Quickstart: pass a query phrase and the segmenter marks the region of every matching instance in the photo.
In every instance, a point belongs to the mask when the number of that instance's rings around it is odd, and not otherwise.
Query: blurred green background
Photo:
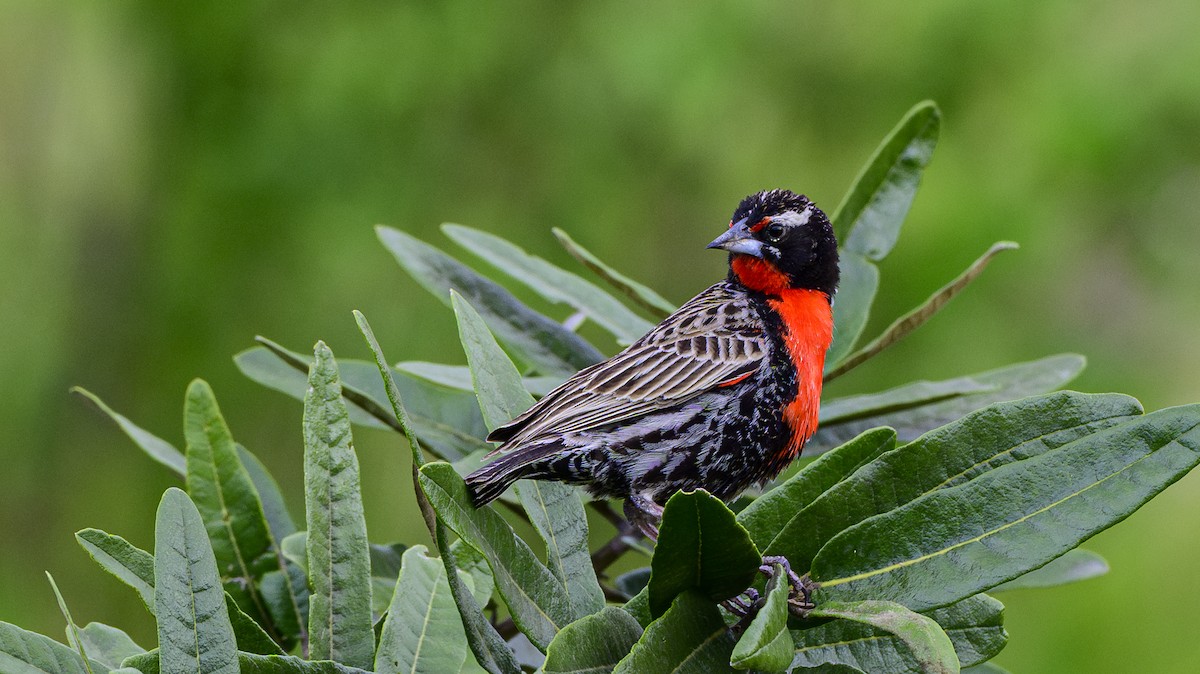
[[[183,388],[196,375],[212,382],[235,434],[273,469],[300,515],[300,405],[241,377],[230,358],[261,333],[300,350],[323,338],[342,356],[368,357],[349,312],[363,309],[392,358],[463,362],[450,312],[408,280],[374,238],[372,224],[390,223],[453,251],[436,226],[451,220],[499,233],[564,266],[574,266],[548,233],[556,225],[621,269],[680,302],[721,276],[725,259],[704,249],[745,193],[779,185],[805,192],[830,211],[876,144],[913,103],[932,97],[945,112],[942,139],[898,246],[885,263],[873,331],[926,296],[999,238],[1022,243],[920,333],[833,386],[832,394],[873,390],[918,378],[945,378],[1063,351],[1083,352],[1091,362],[1075,389],[1130,392],[1152,409],[1200,400],[1200,285],[1197,281],[1200,198],[1200,7],[1194,0],[1146,2],[703,3],[411,2],[317,8],[266,4],[1,0],[0,13],[0,618],[62,638],[62,621],[42,571],[55,573],[77,620],[118,624],[148,644],[154,625],[133,593],[99,569],[73,541],[74,530],[97,526],[150,548],[155,504],[174,476],[143,456],[112,426],[66,390],[84,384],[145,427],[180,445]],[[1017,672],[1195,672],[1200,662],[1193,608],[1200,603],[1200,475],[1191,475],[1123,524],[1088,543],[1114,565],[1109,576],[1067,588],[1004,595],[1012,642],[997,661]],[[387,433],[358,431],[370,535],[377,541],[422,539],[399,441]]]

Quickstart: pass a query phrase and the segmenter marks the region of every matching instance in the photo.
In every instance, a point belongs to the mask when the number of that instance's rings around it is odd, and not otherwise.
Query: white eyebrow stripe
[[[772,217],[772,220],[781,224],[794,227],[803,226],[809,222],[812,214],[812,207],[810,205],[800,212],[789,211]]]

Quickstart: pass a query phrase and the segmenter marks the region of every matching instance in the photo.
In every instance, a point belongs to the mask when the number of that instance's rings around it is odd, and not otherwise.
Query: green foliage
[[[672,496],[664,508],[658,546],[651,565],[652,572],[647,589],[651,614],[656,618],[668,610],[677,595],[693,589],[713,601],[721,601],[735,596],[751,584],[762,562],[762,556],[751,540],[749,533],[737,522],[733,513],[719,500],[702,490],[691,492],[679,492]]]
[[[318,343],[309,379],[309,390],[305,400],[304,424],[305,496],[307,519],[307,569],[312,590],[309,612],[310,654],[317,659],[331,659],[351,666],[369,669],[373,661],[374,639],[371,616],[370,555],[359,483],[358,461],[353,449],[348,412],[345,405],[332,352],[322,343]]]
[[[248,377],[303,401],[305,529],[297,530],[280,486],[254,454],[236,442],[208,385],[197,379],[186,391],[183,452],[77,388],[152,458],[186,477],[187,490],[167,489],[157,512],[154,555],[97,528],[79,531],[76,540],[100,565],[136,591],[158,623],[158,645],[144,650],[119,629],[96,623],[77,628],[59,594],[71,647],[0,622],[0,670],[27,672],[253,672],[258,673],[447,672],[509,674],[540,666],[548,674],[766,671],[977,672],[1007,644],[1002,603],[982,592],[1051,587],[1105,573],[1105,560],[1075,546],[1124,518],[1200,462],[1200,405],[1144,413],[1136,399],[1056,391],[1083,368],[1083,358],[1066,354],[946,380],[915,382],[876,393],[824,400],[819,431],[805,451],[817,457],[734,512],[703,490],[675,494],[667,501],[649,566],[608,581],[608,565],[645,547],[623,530],[593,553],[587,513],[614,520],[611,508],[564,484],[522,481],[507,499],[476,509],[461,477],[487,453],[486,433],[521,413],[551,386],[603,356],[572,329],[590,320],[625,344],[650,326],[617,296],[490,233],[447,224],[445,234],[550,302],[569,306],[568,326],[533,310],[498,283],[424,242],[389,227],[378,228],[379,239],[416,281],[452,307],[467,365],[387,361],[364,315],[354,312],[372,360],[340,359],[318,341],[312,360],[266,339],[235,359]],[[868,162],[833,218],[843,245],[843,287],[836,306],[837,339],[829,355],[828,380],[866,362],[920,325],[966,287],[1007,244],[997,244],[959,276],[856,351],[879,285],[878,263],[893,248],[937,139],[941,113],[926,102],[906,115]],[[413,493],[435,546],[369,543],[351,426],[356,424],[401,433],[411,452]],[[645,312],[662,316],[672,305],[556,231],[567,251]],[[774,556],[769,581],[758,581],[765,554],[781,556],[804,577],[797,586]],[[723,608],[744,592],[753,608],[743,617]],[[513,642],[519,633],[546,657]]]

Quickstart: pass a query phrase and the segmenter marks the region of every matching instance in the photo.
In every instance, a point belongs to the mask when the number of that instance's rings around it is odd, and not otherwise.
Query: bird
[[[519,479],[549,480],[585,486],[596,498],[623,498],[625,517],[651,539],[656,539],[664,503],[674,492],[703,489],[728,503],[749,487],[771,481],[793,461],[817,428],[825,356],[833,335],[832,305],[839,279],[838,244],[828,216],[805,196],[781,188],[748,195],[737,205],[727,229],[706,247],[729,253],[727,278],[705,289],[615,356],[580,370],[510,422],[494,429],[486,440],[500,443],[489,462],[464,478],[474,505],[482,508]]]

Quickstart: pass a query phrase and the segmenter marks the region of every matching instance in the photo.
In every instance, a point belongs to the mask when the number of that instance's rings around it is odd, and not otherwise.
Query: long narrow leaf
[[[615,667],[631,650],[644,631],[629,614],[615,607],[605,607],[600,612],[583,618],[565,627],[550,644],[542,670],[546,674],[609,674]]]
[[[489,446],[480,439],[486,432],[474,396],[461,391],[431,384],[425,380],[394,371],[389,372],[405,400],[411,419],[411,428],[430,450],[446,460],[456,460]],[[341,358],[339,368],[352,422],[358,425],[404,431],[389,410],[391,405],[377,369],[373,363]],[[267,340],[259,339],[270,347],[246,350],[235,357],[235,362],[241,371],[253,380],[302,401],[307,390],[308,362],[304,357]]]
[[[449,464],[442,463],[428,463],[420,469],[420,484],[441,521],[486,557],[496,580],[496,585],[516,624],[535,646],[544,651],[558,631],[572,620],[574,613],[570,598],[560,581],[540,562],[526,543],[518,537],[505,520],[490,507],[476,508],[472,505],[463,481]]]
[[[846,442],[867,430],[883,426],[895,428],[900,442],[913,440],[922,434],[956,420],[969,413],[996,402],[1013,400],[1058,389],[1076,377],[1085,365],[1084,357],[1073,354],[1061,354],[1034,361],[1015,364],[984,372],[941,382],[920,382],[895,388],[881,393],[830,401],[830,407],[837,403],[840,408],[851,412],[842,418],[823,421],[804,449],[805,455],[816,455]],[[960,392],[942,396],[926,397],[931,387],[937,388],[943,385],[963,388]],[[968,392],[972,381],[978,392]]]
[[[527,307],[505,289],[437,249],[396,229],[380,226],[375,229],[379,238],[400,264],[420,284],[441,300],[449,302],[449,290],[454,290],[470,301],[515,355],[542,373],[569,376],[576,371],[603,359],[603,355],[581,338],[557,323]]]
[[[272,541],[259,497],[249,474],[239,458],[236,445],[219,409],[213,392],[206,382],[198,379],[189,384],[185,406],[185,425],[188,493],[204,520],[222,578],[230,579],[229,589],[235,598],[248,603],[252,614],[265,621],[268,611],[254,584],[256,578],[268,569],[255,566],[255,562],[271,550]]]
[[[814,595],[816,601],[852,601],[870,597],[885,597],[917,609],[941,606],[995,586],[1041,566],[1123,518],[1200,463],[1200,406],[1193,405],[1158,411],[1083,437],[1032,457],[1004,465],[957,486],[938,489],[892,511],[868,519],[833,537],[813,561],[811,577],[821,585]]]
[[[756,546],[767,546],[797,513],[866,462],[895,447],[896,433],[890,428],[878,428],[867,432],[833,450],[822,455],[786,481],[763,494],[737,515],[737,521],[748,530]]]
[[[468,643],[475,656],[476,662],[491,674],[521,674],[521,667],[514,653],[493,625],[483,614],[480,603],[458,571],[461,567],[454,552],[454,546],[449,543],[447,527],[439,523],[434,530],[435,542],[442,553],[443,563],[453,598],[458,608]]]
[[[663,511],[660,534],[652,561],[652,574],[648,583],[649,603],[652,615],[659,616],[670,607],[676,596],[688,590],[693,590],[715,602],[731,598],[744,590],[753,582],[763,558],[748,534],[724,503],[702,490],[691,492],[678,492],[669,499]]]
[[[153,555],[134,546],[125,539],[98,529],[88,528],[77,532],[75,536],[80,545],[107,571],[134,589],[139,595],[152,614],[154,611],[154,560]]]
[[[1020,589],[1042,588],[1053,587],[1076,582],[1100,576],[1108,573],[1109,567],[1105,559],[1097,553],[1082,549],[1074,549],[1053,560],[1046,565],[993,588],[992,592],[1001,592]]]
[[[879,284],[879,271],[876,265],[860,254],[842,250],[839,257],[840,281],[833,306],[834,322],[833,341],[826,354],[825,373],[833,371],[853,350],[867,324]]]
[[[402,361],[393,365],[394,369],[401,373],[433,383],[465,391],[473,391],[470,369],[466,366],[451,365],[421,361]],[[522,378],[526,390],[533,395],[542,396],[564,381],[561,377],[551,377],[535,376]]]
[[[287,508],[277,483],[257,457],[238,443],[237,453],[261,501],[261,507],[270,535],[270,554],[274,557],[273,570],[264,573],[259,583],[259,591],[271,621],[287,640],[295,639],[307,644],[307,617],[308,593],[306,576],[301,569],[287,559],[281,547],[283,539],[296,532],[296,526]]]
[[[204,523],[196,507],[183,491],[171,487],[165,492],[158,509],[155,530],[155,611],[158,629],[160,671],[166,674],[239,674],[236,640],[226,607],[216,561]]]
[[[925,302],[897,319],[878,337],[856,352],[837,363],[835,367],[825,373],[824,380],[827,382],[846,373],[899,341],[925,323],[948,304],[950,300],[960,293],[974,280],[979,277],[994,256],[1006,250],[1014,250],[1019,246],[1012,242],[999,242],[994,244],[962,273],[930,296]]]
[[[916,613],[897,603],[877,600],[868,600],[856,602],[832,602],[821,605],[809,613],[814,617],[839,618],[868,625],[894,635],[903,643],[916,666],[913,670],[929,674],[957,674],[960,670],[960,663],[950,638],[933,619]]]
[[[377,674],[404,673],[415,674],[419,673],[438,674],[461,672],[468,659],[474,664],[446,575],[445,568],[440,560],[428,557],[424,546],[414,546],[404,552],[402,570],[389,605],[375,658],[374,670]]]
[[[124,659],[133,655],[146,652],[144,648],[135,643],[129,635],[120,629],[97,622],[93,622],[78,630],[77,637],[87,652],[89,657],[112,669],[119,668]]]
[[[879,513],[885,513],[932,492],[953,487],[1011,462],[1026,460],[1077,439],[1137,417],[1142,409],[1135,399],[1115,394],[1083,394],[1067,391],[993,405],[929,433],[907,445],[885,453],[834,486],[791,518],[767,547],[767,553],[783,555],[800,568],[810,563],[824,544],[839,533]]]
[[[898,238],[900,228],[914,199],[920,180],[936,146],[940,125],[941,113],[933,102],[925,101],[913,107],[882,142],[865,165],[831,218],[838,239],[846,249],[863,255],[873,260],[880,260],[888,254]]]
[[[653,315],[659,319],[675,311],[677,307],[650,288],[629,278],[603,262],[589,251],[580,245],[561,229],[553,228],[552,232],[567,251],[578,261]]]
[[[361,312],[355,311],[354,315],[359,328],[372,352],[394,414],[409,442],[412,458],[412,473],[415,496],[423,518],[440,551],[450,591],[459,611],[467,642],[478,664],[491,674],[519,674],[521,669],[513,653],[492,624],[482,613],[480,603],[486,603],[487,599],[476,599],[458,571],[460,567],[454,551],[455,547],[450,545],[446,527],[438,521],[419,481],[419,468],[426,463],[420,443],[413,429],[413,425],[390,367],[366,318]],[[487,597],[492,593],[489,586]]]
[[[89,674],[88,668],[75,650],[46,636],[25,630],[9,623],[0,621],[0,672],[10,672],[22,674]],[[103,672],[108,670],[98,663],[94,663]]]
[[[442,229],[449,237],[498,269],[524,284],[551,302],[564,303],[583,313],[613,335],[623,344],[632,343],[653,327],[651,323],[639,317],[610,295],[590,282],[539,257],[531,255],[521,248],[502,238],[476,229],[453,224],[444,224]]]
[[[337,366],[332,353],[324,343],[318,342],[309,379],[309,392],[305,400],[304,427],[308,566],[312,591],[309,616],[310,656],[316,659],[332,659],[350,666],[369,669],[373,664],[374,642],[370,605],[370,560],[360,487],[358,461],[353,448],[348,413],[342,398]]]
[[[97,529],[84,529],[76,534],[77,541],[104,569],[136,590],[151,614],[155,614],[154,581],[154,555],[134,546],[123,538]],[[236,635],[238,648],[249,652],[269,654],[282,652],[279,646],[266,634],[258,623],[241,611],[234,599],[226,591],[225,596],[227,610]]]
[[[547,547],[547,565],[561,583],[571,602],[574,620],[595,612],[604,607],[604,598],[591,563],[588,545],[588,526],[581,499],[576,490],[560,483],[523,481],[518,484],[518,495],[525,510]],[[501,349],[481,318],[462,297],[453,293],[452,302],[458,320],[460,336],[471,369],[473,381],[486,423],[493,428],[512,419],[530,407],[534,401],[522,385],[518,371]]]
[[[46,575],[54,593],[61,612],[65,620],[68,640],[76,650],[89,674],[97,674],[95,670],[91,665],[90,659],[86,649],[80,637],[79,629],[73,619],[65,601],[52,575],[47,570]]]
[[[711,601],[691,590],[678,596],[664,615],[649,626],[628,656],[622,659],[614,670],[614,674],[718,674],[722,672],[735,672],[729,664],[735,642],[717,608]]]
[[[118,425],[125,434],[152,459],[169,468],[182,477],[186,475],[186,462],[183,454],[170,443],[141,428],[124,416],[115,411],[94,394],[81,387],[72,387],[70,391],[81,396]]]

